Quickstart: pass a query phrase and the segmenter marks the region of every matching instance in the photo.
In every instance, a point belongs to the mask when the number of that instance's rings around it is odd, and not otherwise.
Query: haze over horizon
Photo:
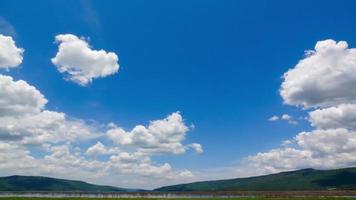
[[[17,175],[34,175],[79,180],[118,187],[151,189],[166,185],[205,180],[245,177],[306,168],[331,169],[356,166],[356,36],[356,1],[315,1],[286,2],[281,0],[269,1],[220,1],[216,0],[178,1],[151,1],[138,0],[126,1],[73,0],[65,1],[30,1],[0,1],[0,176]]]

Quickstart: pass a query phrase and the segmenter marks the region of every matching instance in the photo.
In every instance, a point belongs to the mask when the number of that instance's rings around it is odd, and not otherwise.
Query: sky
[[[203,180],[243,177],[306,168],[327,169],[356,166],[356,93],[355,89],[356,79],[356,2],[351,0],[335,1],[257,1],[209,0],[151,1],[139,0],[123,1],[105,0],[59,1],[0,1],[0,175],[39,175],[80,180],[123,187],[150,189],[165,185]]]

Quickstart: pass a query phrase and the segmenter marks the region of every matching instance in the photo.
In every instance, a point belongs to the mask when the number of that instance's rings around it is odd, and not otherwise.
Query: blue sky
[[[0,1],[0,14],[2,22],[0,33],[11,36],[16,41],[16,45],[25,49],[22,64],[16,69],[2,70],[1,74],[24,80],[42,93],[48,101],[46,109],[65,113],[71,117],[99,124],[114,123],[128,131],[138,124],[147,125],[149,121],[162,119],[174,112],[179,111],[188,127],[194,124],[194,128],[187,133],[184,143],[200,143],[205,151],[200,154],[191,151],[178,155],[152,155],[151,159],[156,163],[160,164],[168,162],[174,169],[196,171],[201,175],[206,170],[233,168],[249,156],[275,148],[279,148],[282,142],[292,138],[299,132],[313,130],[308,121],[304,119],[308,114],[308,110],[304,110],[297,106],[283,104],[283,99],[279,93],[284,73],[295,66],[304,56],[304,50],[314,49],[316,42],[328,39],[347,41],[350,47],[355,46],[356,2],[352,1],[294,1],[220,1],[216,0],[194,1],[166,1],[162,0],[150,1],[139,0],[127,1],[39,1],[35,3],[27,1]],[[85,37],[93,49],[101,49],[118,54],[120,69],[116,74],[94,80],[85,87],[64,79],[51,61],[58,51],[58,45],[54,41],[57,34],[71,34],[81,37]],[[293,117],[298,124],[291,124],[285,120],[269,121],[270,116],[287,114]],[[217,176],[200,175],[205,179],[231,176],[226,172],[219,172]],[[81,148],[86,148],[96,143],[97,139],[77,144]],[[42,157],[42,150],[33,150],[33,156]],[[140,186],[146,187],[143,182]]]

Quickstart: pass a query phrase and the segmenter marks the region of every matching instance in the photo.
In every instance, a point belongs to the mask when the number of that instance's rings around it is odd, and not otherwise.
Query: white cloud
[[[316,127],[319,129],[328,129],[341,128],[345,128],[353,130],[356,130],[356,104],[343,104],[336,106],[322,109],[318,109],[309,113],[311,125]]]
[[[348,44],[344,41],[336,42],[333,40],[325,40],[317,42],[314,52],[299,62],[295,67],[284,74],[284,80],[280,89],[280,93],[283,98],[285,103],[291,105],[301,105],[306,108],[313,107],[326,107],[337,104],[354,102],[356,97],[356,90],[353,89],[356,84],[356,49],[352,48],[348,48]]]
[[[111,52],[107,52],[104,50],[93,50],[88,43],[84,38],[78,38],[77,36],[70,34],[61,34],[56,36],[55,40],[59,45],[58,51],[55,57],[51,59],[52,63],[56,66],[59,72],[68,74],[68,79],[83,86],[87,85],[92,82],[92,80],[96,78],[100,78],[105,77],[117,73],[119,69],[118,57],[115,53]]]
[[[123,152],[114,154],[107,160],[88,159],[83,156],[80,151],[69,143],[61,145],[50,145],[47,149],[47,155],[36,159],[26,147],[15,144],[9,144],[0,140],[0,175],[22,174],[27,175],[38,175],[82,180],[92,182],[98,184],[112,184],[116,186],[138,188],[136,187],[149,188],[154,188],[163,184],[176,183],[189,180],[193,178],[193,174],[188,170],[173,170],[169,163],[157,164],[153,163],[150,158],[142,154]]]
[[[83,140],[92,138],[96,137],[96,133],[93,127],[87,125],[84,121],[76,119],[68,119],[64,113],[56,112],[45,110],[36,114],[20,116],[6,116],[0,117],[0,138],[4,140],[12,141],[16,141],[23,144],[36,144],[40,145],[46,143],[55,143],[63,141],[72,141]]]
[[[12,77],[6,76],[0,74],[0,117],[3,116],[23,115],[30,114],[39,113],[44,107],[47,101],[43,95],[34,87],[21,80],[19,81],[14,81]]]
[[[95,156],[109,154],[117,154],[121,152],[118,147],[114,148],[108,148],[102,143],[98,141],[96,144],[88,148],[85,154],[91,156]]]
[[[279,120],[279,117],[275,115],[271,117],[267,120],[271,121],[275,121]]]
[[[275,115],[269,118],[268,121],[274,122],[280,120],[286,121],[290,124],[291,124],[295,125],[299,123],[295,120],[294,120],[292,116],[288,114],[282,114],[284,115],[280,116]]]
[[[189,129],[184,123],[182,116],[178,112],[170,114],[166,119],[152,121],[147,128],[139,125],[122,137],[128,141],[122,141],[114,134],[112,138],[116,143],[108,142],[109,132],[123,130],[112,123],[108,126],[103,126],[99,124],[90,124],[83,120],[69,117],[64,113],[46,110],[47,99],[36,88],[23,81],[15,81],[12,77],[0,75],[0,175],[8,175],[17,174],[50,176],[62,178],[78,179],[103,184],[112,184],[118,186],[152,188],[165,184],[191,180],[195,176],[188,170],[176,170],[168,163],[157,163],[151,160],[151,154],[168,153],[184,153],[188,148],[192,148],[199,153],[203,152],[200,144],[195,143],[188,145],[182,144]],[[94,145],[86,149],[82,148],[93,141]],[[33,153],[34,149],[41,152],[41,154]],[[151,182],[153,177],[156,182]],[[106,142],[98,141],[101,139]]]
[[[298,134],[294,139],[292,143],[283,148],[274,149],[266,152],[260,153],[254,156],[251,156],[247,159],[251,162],[249,164],[268,173],[305,168],[312,168],[325,169],[355,166],[356,164],[356,133],[348,131],[345,129],[329,129],[327,130],[315,130],[311,132],[303,132]]]
[[[255,155],[248,157],[248,165],[251,167],[267,173],[311,167],[321,169],[348,167],[356,165],[356,98],[356,90],[353,89],[356,82],[356,49],[352,48],[348,48],[347,43],[343,41],[337,43],[332,40],[325,40],[317,43],[315,47],[315,51],[309,51],[306,58],[300,61],[295,67],[284,74],[284,79],[280,91],[285,103],[292,105],[303,106],[304,108],[315,109],[309,112],[309,121],[315,130],[299,133],[293,139],[283,143],[281,147],[265,152],[261,152]],[[282,117],[282,119],[291,120],[289,116]]]
[[[83,121],[76,119],[68,119],[64,113],[45,110],[45,107],[47,100],[36,88],[21,80],[17,81],[13,80],[13,78],[9,76],[0,75],[0,137],[2,140],[13,141],[17,141],[24,144],[42,144],[48,142],[69,141],[73,141],[77,139],[89,138],[93,137],[93,128],[89,126]]]
[[[96,144],[88,148],[86,152],[87,155],[94,155],[107,154],[108,150],[106,148],[101,142],[97,142]]]
[[[181,154],[186,151],[186,147],[181,143],[185,138],[185,136],[189,129],[185,124],[182,117],[179,112],[175,112],[168,116],[164,119],[160,120],[151,121],[147,127],[140,125],[135,126],[131,131],[127,132],[119,127],[108,130],[107,135],[116,143],[120,145],[129,146],[133,146],[138,148],[140,152],[150,154],[157,154],[166,153]],[[199,144],[195,144],[196,147]]]
[[[192,144],[187,145],[191,148],[199,154],[200,154],[204,152],[201,144],[196,143],[192,143]]]
[[[287,120],[287,121],[293,118],[291,116],[287,114],[283,114],[281,117],[282,120]]]
[[[0,35],[0,69],[3,68],[7,69],[10,68],[18,67],[22,62],[24,49],[20,48],[17,47],[13,38],[9,36],[5,36],[1,34]]]

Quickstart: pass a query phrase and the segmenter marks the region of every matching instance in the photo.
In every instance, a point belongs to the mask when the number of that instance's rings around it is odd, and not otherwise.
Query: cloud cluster
[[[256,155],[248,157],[249,164],[263,171],[263,173],[273,173],[281,171],[292,170],[306,168],[328,169],[355,166],[356,164],[356,132],[340,128],[339,129],[316,130],[309,132],[298,133],[288,147],[273,149],[267,152],[261,152]]]
[[[152,187],[167,181],[180,181],[190,179],[193,174],[187,170],[175,170],[167,163],[157,164],[152,161],[151,156],[158,154],[183,154],[189,147],[199,153],[203,151],[201,145],[196,143],[184,145],[183,142],[189,129],[184,122],[183,118],[178,111],[163,119],[151,121],[148,127],[138,125],[129,132],[125,132],[122,128],[112,125],[106,130],[90,124],[83,120],[68,117],[65,113],[46,110],[47,99],[34,87],[23,81],[16,81],[9,76],[0,75],[0,151],[0,168],[1,174],[12,173],[45,175],[68,178],[75,178],[96,181],[118,178],[124,176],[138,176],[126,185],[145,187]],[[45,154],[40,157],[34,157],[31,148],[38,148]],[[158,179],[155,185],[145,185],[145,180],[153,177]],[[92,141],[97,141],[94,145],[84,148],[80,146]],[[113,184],[117,185],[123,182],[114,182]],[[17,163],[31,163],[23,165]],[[112,139],[112,143],[107,141]],[[139,180],[144,182],[138,183]]]
[[[112,139],[116,143],[120,145],[124,145],[133,146],[137,147],[139,152],[146,154],[159,154],[166,153],[181,154],[185,152],[188,147],[192,146],[193,149],[200,153],[202,152],[202,148],[197,145],[199,144],[193,144],[185,146],[181,143],[185,138],[186,133],[189,129],[185,124],[182,117],[179,112],[175,112],[170,115],[166,118],[162,120],[151,121],[148,127],[141,125],[135,126],[131,131],[127,132],[121,128],[117,127],[110,129],[107,133],[108,137]]]
[[[294,120],[293,116],[292,116],[288,114],[284,114],[280,116],[274,115],[267,120],[272,122],[280,120],[286,121],[290,124],[295,124],[299,123],[295,120]]]
[[[41,111],[44,107],[47,101],[44,97],[35,87],[31,86],[24,81],[20,80],[21,81],[14,81],[12,77],[6,76],[0,74],[0,116],[5,116],[24,115],[37,113]]]
[[[59,72],[64,73],[68,75],[68,79],[78,84],[83,86],[87,85],[92,82],[93,79],[98,78],[105,77],[117,73],[119,69],[118,57],[115,53],[111,52],[107,52],[104,50],[93,50],[88,43],[84,38],[78,38],[77,36],[70,34],[60,34],[55,37],[55,41],[59,44],[58,51],[55,57],[51,59],[52,63],[56,66]]]
[[[295,67],[284,74],[284,81],[281,86],[280,93],[286,104],[293,105],[300,105],[306,108],[315,107],[327,107],[344,103],[354,102],[356,98],[356,90],[354,90],[354,86],[356,83],[356,49],[352,48],[348,48],[348,44],[344,41],[337,42],[330,40],[319,41],[315,46],[315,50],[299,62]]]
[[[0,75],[0,175],[24,174],[29,175],[40,175],[91,181],[97,183],[117,185],[118,186],[152,188],[169,182],[175,183],[191,179],[193,175],[189,170],[174,170],[169,163],[157,163],[151,159],[153,155],[162,154],[181,154],[190,148],[202,154],[203,149],[199,143],[184,144],[185,137],[189,129],[179,112],[175,112],[163,119],[151,121],[147,127],[140,125],[135,126],[131,131],[127,132],[115,125],[105,126],[96,122],[90,123],[84,120],[71,117],[64,113],[50,110],[46,108],[48,101],[42,93],[35,87],[23,80],[15,80],[10,76]],[[60,44],[58,55],[51,60],[58,66],[60,71],[68,73],[71,80],[85,86],[94,78],[106,76],[118,72],[117,54],[91,50],[86,41],[75,36],[67,34],[55,37]],[[0,35],[0,67],[15,67],[21,63],[23,50],[16,47],[12,38]],[[151,183],[152,178],[156,179],[155,183]]]
[[[24,49],[20,48],[17,47],[13,38],[9,36],[5,36],[1,34],[0,35],[0,69],[3,68],[7,69],[17,67],[21,64],[23,59],[23,55]]]
[[[52,143],[62,141],[73,141],[79,138],[88,138],[92,137],[92,128],[86,125],[83,121],[76,119],[68,119],[66,115],[62,113],[46,110],[45,107],[47,100],[37,89],[26,82],[22,80],[15,82],[11,76],[0,75],[0,139],[8,141],[17,141],[23,144],[30,144],[37,143],[41,144],[49,142]]]
[[[284,80],[281,86],[280,93],[286,104],[299,106],[309,109],[314,109],[309,112],[309,120],[311,124],[315,129],[311,131],[298,133],[293,139],[285,141],[283,147],[270,150],[247,158],[249,164],[267,173],[311,167],[316,168],[323,169],[356,166],[356,90],[353,88],[356,83],[356,49],[352,48],[348,48],[348,44],[344,41],[338,42],[332,40],[318,41],[313,51],[312,51],[293,68],[284,74]]]
[[[326,129],[345,128],[351,130],[356,130],[356,104],[342,104],[336,106],[322,109],[318,109],[313,111],[309,113],[311,125],[319,129]]]

